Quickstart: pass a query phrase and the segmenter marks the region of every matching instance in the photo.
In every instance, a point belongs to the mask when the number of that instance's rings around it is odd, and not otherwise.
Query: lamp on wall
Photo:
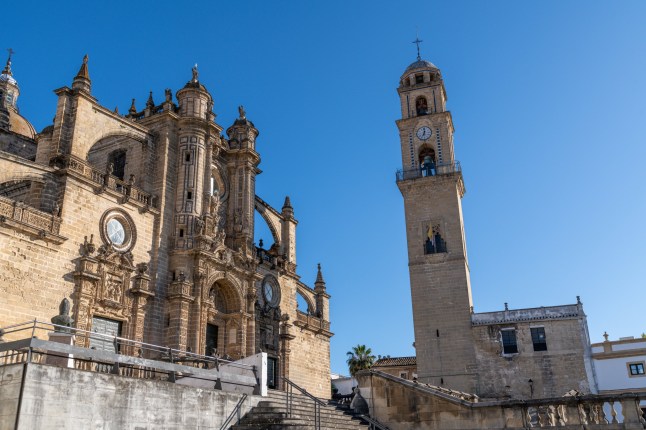
[[[534,388],[533,383],[534,381],[530,378],[528,381],[529,386],[530,390],[530,398],[533,398]]]

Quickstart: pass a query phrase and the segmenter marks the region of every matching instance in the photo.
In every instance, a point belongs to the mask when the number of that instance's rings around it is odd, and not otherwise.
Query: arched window
[[[126,150],[121,149],[112,152],[109,156],[108,163],[112,165],[112,175],[120,179],[120,180],[124,180],[125,173],[126,159]]]
[[[427,115],[428,113],[428,103],[426,98],[422,96],[421,96],[416,99],[416,111],[418,116],[423,115]]]
[[[446,241],[442,237],[439,223],[434,225],[430,225],[427,230],[427,236],[424,245],[424,253],[426,254],[447,253]]]
[[[418,160],[422,175],[423,176],[434,176],[436,173],[436,158],[434,149],[430,147],[425,145],[420,150],[418,156]]]

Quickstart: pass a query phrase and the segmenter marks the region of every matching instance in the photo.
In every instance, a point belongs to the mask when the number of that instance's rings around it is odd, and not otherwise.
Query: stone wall
[[[15,365],[0,367],[0,430],[14,430],[18,406],[23,369],[24,364],[15,364]]]
[[[20,415],[19,430],[73,428],[114,430],[181,429],[219,429],[240,399],[241,395],[212,390],[181,386],[166,382],[135,379],[50,366],[28,364]],[[262,399],[258,396],[249,396],[242,406],[242,415]],[[9,372],[17,376],[16,368],[22,368],[22,364],[4,367],[4,374]],[[14,429],[12,421],[8,428]]]
[[[44,237],[0,224],[0,307],[0,327],[36,319],[47,321],[57,314],[60,301],[67,296],[74,307],[74,273],[77,269],[76,262],[80,256],[80,249],[85,239],[93,235],[96,248],[103,244],[100,231],[100,217],[106,210],[117,208],[123,209],[133,220],[136,226],[137,238],[132,250],[134,263],[149,262],[153,236],[154,215],[150,212],[141,213],[136,206],[121,203],[120,198],[108,193],[96,194],[92,186],[68,177],[62,208],[59,234],[64,240],[56,242],[46,235]]]
[[[501,320],[480,325],[474,324],[472,333],[478,364],[478,383],[477,394],[483,397],[526,399],[531,398],[558,397],[573,389],[583,393],[595,392],[591,366],[589,341],[587,333],[587,323],[584,315],[578,311],[577,305],[568,305],[542,308],[513,310],[507,311],[508,319],[504,321],[504,312],[484,314],[475,314],[473,318],[476,323],[493,314],[500,314]],[[515,329],[518,353],[504,355],[501,338],[502,329]],[[546,344],[546,351],[535,350],[531,335],[531,328],[544,328]],[[550,314],[550,309],[559,313]]]

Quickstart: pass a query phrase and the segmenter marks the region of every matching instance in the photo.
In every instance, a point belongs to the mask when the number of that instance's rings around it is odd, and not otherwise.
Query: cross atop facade
[[[417,46],[417,59],[418,61],[421,60],[420,51],[420,43],[424,42],[422,41],[424,40],[420,40],[418,36],[416,36],[416,40],[411,43],[415,43]]]

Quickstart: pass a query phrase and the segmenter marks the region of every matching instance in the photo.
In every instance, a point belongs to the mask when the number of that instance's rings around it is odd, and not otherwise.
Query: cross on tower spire
[[[416,37],[416,40],[411,43],[415,43],[417,46],[417,60],[419,61],[421,60],[420,51],[420,43],[421,43],[424,41],[419,39],[418,34]]]
[[[12,75],[11,70],[11,59],[12,55],[16,52],[11,48],[8,48],[7,50],[9,54],[7,59],[5,68],[2,73],[4,74],[11,75]]]

